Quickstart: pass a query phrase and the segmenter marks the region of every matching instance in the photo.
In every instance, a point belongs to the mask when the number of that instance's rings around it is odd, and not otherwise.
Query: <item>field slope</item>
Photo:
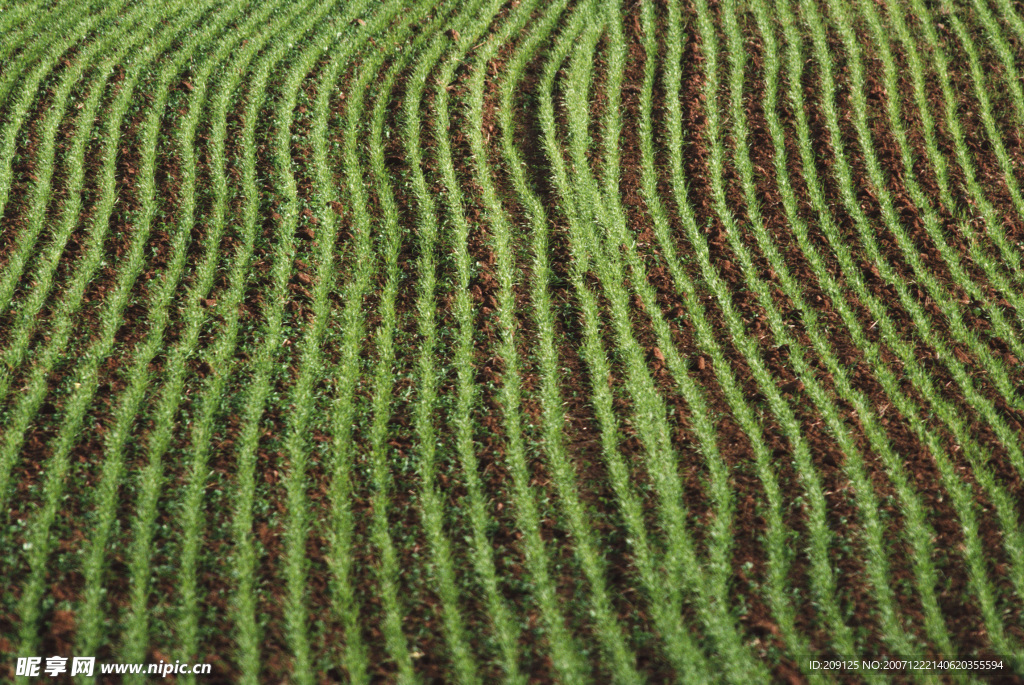
[[[210,674],[173,674],[175,682],[303,683],[1024,682],[1024,6],[1015,0],[379,0],[109,0],[0,0],[0,681],[33,682],[15,669],[20,657],[96,656],[98,663],[209,663]],[[815,661],[917,659],[924,668],[821,670]],[[104,677],[139,684],[153,675]]]

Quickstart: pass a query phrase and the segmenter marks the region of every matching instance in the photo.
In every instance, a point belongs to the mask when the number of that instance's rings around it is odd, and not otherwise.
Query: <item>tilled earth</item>
[[[1024,366],[1024,200],[1023,8],[1012,0],[884,4],[869,0],[592,3],[524,0],[457,3],[54,3],[28,0],[0,10],[0,674],[14,680],[19,657],[95,655],[98,663],[203,662],[212,672],[175,682],[698,682],[1024,681]],[[813,661],[884,659],[968,661],[969,670],[821,671]]]

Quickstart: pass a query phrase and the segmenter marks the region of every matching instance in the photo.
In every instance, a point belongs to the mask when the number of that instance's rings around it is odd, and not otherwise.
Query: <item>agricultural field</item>
[[[1024,5],[1018,0],[115,0],[0,0],[0,682],[148,682],[154,674],[30,676],[18,658],[93,656],[98,663],[209,664],[209,674],[170,673],[166,683],[633,683],[1024,682]]]

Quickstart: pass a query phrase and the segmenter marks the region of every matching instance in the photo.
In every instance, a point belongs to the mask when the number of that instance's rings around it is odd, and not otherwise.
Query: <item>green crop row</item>
[[[83,629],[79,635],[82,651],[93,651],[106,639],[100,628],[103,618],[102,598],[105,569],[104,555],[111,541],[124,470],[124,453],[151,377],[148,368],[164,341],[152,328],[147,342],[139,351],[128,375],[129,387],[122,393],[111,429],[105,436],[104,455],[100,485],[94,506],[96,525],[86,547],[86,598],[81,610]],[[167,378],[155,416],[159,420],[151,444],[154,448],[150,455],[151,467],[139,475],[145,479],[143,502],[154,501],[159,488],[161,463],[181,395],[182,381],[187,369],[186,357],[195,344],[196,330],[201,319],[197,310],[200,298],[206,297],[211,286],[223,222],[213,222],[205,243],[205,257],[197,271],[201,276],[191,289],[186,332],[168,355]],[[192,114],[183,121],[178,134],[178,154],[183,166],[185,189],[195,188],[195,161],[193,149],[196,126],[211,72],[236,44],[227,38],[219,43],[214,60],[207,61],[196,77],[196,96],[188,103]],[[223,106],[232,93],[233,85],[230,78],[218,84],[209,106],[212,110]],[[194,200],[187,199],[178,220],[186,230],[191,230],[194,220]],[[254,20],[241,30],[242,37],[254,28]],[[237,69],[246,62],[243,57],[230,63]]]

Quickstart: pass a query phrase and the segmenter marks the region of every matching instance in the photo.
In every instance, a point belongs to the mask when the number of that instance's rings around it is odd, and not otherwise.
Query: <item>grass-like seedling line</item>
[[[82,416],[91,399],[90,391],[94,389],[95,368],[103,357],[103,349],[109,347],[112,335],[108,333],[93,352],[94,363],[86,365],[80,373],[76,388],[77,392],[73,395],[57,436],[47,470],[47,477],[43,490],[44,504],[30,524],[32,530],[28,547],[30,575],[19,604],[22,629],[22,642],[21,649],[27,651],[35,648],[34,637],[37,626],[39,601],[46,575],[46,563],[52,546],[51,527],[58,513],[64,482],[70,463],[69,455],[73,438],[80,430]],[[108,321],[116,322],[119,314],[115,310],[109,314]],[[112,303],[115,308],[120,300],[114,298]],[[168,39],[175,35],[169,32]]]
[[[102,616],[101,601],[105,567],[103,554],[110,541],[114,524],[127,443],[150,377],[147,368],[162,344],[160,337],[152,336],[136,359],[134,373],[130,373],[130,388],[124,393],[116,415],[116,421],[106,437],[104,466],[100,490],[96,499],[96,528],[89,541],[85,574],[87,585],[85,603],[81,610],[84,624],[93,628],[81,631],[80,649],[92,652],[102,641],[99,626]],[[164,418],[161,430],[167,432],[173,424],[174,409],[181,392],[181,384],[186,372],[185,357],[196,336],[196,329],[201,319],[198,315],[199,300],[208,293],[217,255],[213,247],[219,238],[221,223],[212,222],[213,228],[207,241],[206,257],[197,271],[201,275],[190,294],[187,330],[170,354],[169,373],[163,392],[166,409],[156,414]],[[179,153],[191,172],[185,179],[194,187],[194,160],[192,154],[197,116],[192,115],[179,135]],[[193,220],[194,206],[190,203],[185,206],[180,220],[189,226]],[[220,43],[219,53],[222,57],[235,46],[231,41],[225,40]],[[213,107],[225,101],[225,94],[223,89],[213,97]],[[205,105],[203,98],[197,97],[189,105],[194,110]],[[217,63],[210,61],[205,71],[206,77]],[[234,63],[237,69],[245,62],[242,56]],[[197,83],[202,91],[206,86],[206,78]],[[229,78],[221,87],[230,89],[232,82]],[[250,24],[249,29],[260,19],[258,15]]]
[[[696,605],[717,648],[730,653],[730,676],[736,680],[751,676],[752,663],[745,663],[734,627],[723,604],[712,597],[724,589],[725,565],[731,520],[730,492],[721,488],[723,475],[715,444],[709,434],[706,409],[695,425],[713,479],[718,478],[718,483],[710,486],[714,492],[716,531],[710,532],[707,571],[698,566],[691,532],[687,530],[687,513],[681,506],[681,485],[671,466],[679,459],[668,439],[667,411],[644,364],[643,352],[629,329],[628,299],[622,267],[611,245],[624,242],[622,210],[615,201],[602,194],[587,164],[586,109],[581,102],[589,75],[583,60],[574,58],[566,93],[566,113],[569,118],[571,159],[575,165],[576,187],[571,187],[564,173],[556,173],[557,184],[568,208],[572,243],[578,245],[580,270],[574,279],[596,320],[596,299],[592,293],[584,293],[582,274],[591,259],[610,300],[617,345],[625,353],[626,385],[636,408],[636,421],[650,461],[649,474],[658,492],[661,522],[671,560],[669,582],[684,583],[697,594]],[[605,192],[618,187],[617,175],[618,100],[613,95],[609,100],[608,115],[603,123],[605,138],[603,145]],[[616,79],[621,80],[622,60],[621,50],[612,42],[613,54],[619,53],[610,63],[620,65],[612,71],[607,86],[610,91],[617,88]],[[700,400],[684,380],[683,387],[691,404],[700,409]],[[670,347],[671,341],[659,340],[660,347]],[[599,231],[607,233],[608,241],[600,240]]]

